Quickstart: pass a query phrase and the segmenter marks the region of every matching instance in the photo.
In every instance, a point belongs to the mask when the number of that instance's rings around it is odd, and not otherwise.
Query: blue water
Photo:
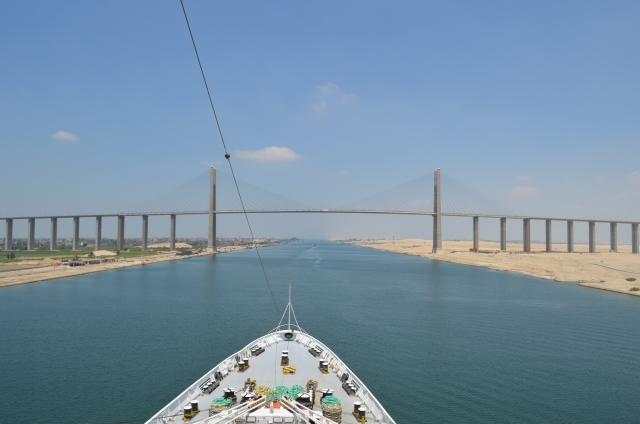
[[[294,304],[300,325],[335,351],[371,390],[398,423],[429,422],[561,423],[640,422],[640,298],[500,272],[328,242],[297,242],[261,250],[279,308],[285,307],[289,279],[293,282]],[[69,423],[108,423],[148,418],[221,360],[276,325],[274,306],[253,251],[243,251],[210,257],[203,257],[0,289],[0,422]]]

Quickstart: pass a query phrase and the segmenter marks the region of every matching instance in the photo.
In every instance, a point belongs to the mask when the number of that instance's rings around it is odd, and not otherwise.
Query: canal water
[[[372,391],[398,423],[454,423],[481,422],[504,423],[640,423],[640,298],[522,276],[330,242],[294,242],[261,250],[279,310],[285,306],[289,279],[293,285],[293,301],[300,325],[335,351]],[[116,423],[148,418],[226,356],[269,331],[277,322],[273,302],[253,251],[241,251],[0,289],[0,422],[59,423]]]

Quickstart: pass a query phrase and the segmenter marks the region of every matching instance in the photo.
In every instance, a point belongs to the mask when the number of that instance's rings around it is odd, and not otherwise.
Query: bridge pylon
[[[208,239],[207,252],[209,253],[213,253],[217,252],[216,229],[216,168],[211,165],[210,174],[209,201],[209,216]]]
[[[441,191],[440,168],[437,168],[434,172],[434,204],[433,227],[433,244],[432,253],[437,254],[442,252],[442,230],[441,219],[442,215],[441,198]]]

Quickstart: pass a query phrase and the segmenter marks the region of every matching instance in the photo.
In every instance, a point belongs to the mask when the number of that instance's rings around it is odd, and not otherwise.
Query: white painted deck
[[[329,389],[334,390],[334,395],[341,400],[343,410],[342,423],[353,424],[359,423],[352,414],[354,402],[361,402],[367,409],[367,423],[395,423],[388,415],[384,409],[363,384],[353,374],[339,358],[324,345],[306,333],[296,332],[291,340],[284,339],[285,330],[269,334],[253,342],[214,368],[147,422],[148,424],[173,423],[182,422],[182,408],[193,399],[198,399],[200,411],[188,423],[245,423],[248,417],[262,415],[254,409],[253,412],[247,410],[247,404],[243,405],[244,410],[237,406],[228,412],[209,418],[209,409],[212,399],[223,396],[223,389],[228,387],[236,390],[239,406],[245,381],[249,378],[256,380],[256,386],[285,386],[290,387],[296,384],[305,387],[308,380],[317,380],[318,390]],[[199,387],[214,376],[215,371],[221,371],[225,376],[218,387],[210,394],[203,394]],[[297,367],[296,374],[284,374],[280,365],[281,354],[282,350],[289,350],[290,366]],[[345,372],[349,374],[349,381],[353,381],[359,388],[355,396],[350,396],[344,391],[340,377]],[[249,358],[250,368],[240,373],[234,361],[237,354],[241,359]],[[330,365],[329,374],[323,374],[319,369],[319,359],[325,359]],[[258,356],[250,356],[250,349],[256,345],[264,346],[265,351]],[[320,404],[321,394],[317,393],[313,410],[322,416],[322,408]],[[307,350],[318,345],[323,350],[322,357],[315,357]],[[309,421],[299,414],[294,414],[294,423],[303,423]],[[257,418],[257,423],[283,422],[278,420]],[[333,422],[326,418],[321,421],[314,419],[316,423],[324,421],[329,424]],[[238,410],[231,416],[234,409]]]
[[[193,418],[196,422],[208,416],[208,409],[213,399],[223,396],[223,389],[229,387],[239,390],[243,387],[247,378],[255,379],[258,386],[285,386],[290,387],[296,384],[305,387],[307,382],[312,379],[318,381],[318,390],[333,389],[334,395],[342,400],[343,412],[342,422],[348,424],[357,424],[358,422],[350,413],[353,409],[353,402],[362,400],[353,396],[349,397],[343,389],[339,378],[334,370],[330,370],[329,374],[323,374],[319,369],[319,358],[314,357],[308,352],[308,348],[296,341],[287,341],[281,340],[266,349],[263,353],[256,357],[249,357],[250,368],[243,372],[238,372],[236,368],[223,379],[220,386],[209,395],[203,395],[198,398],[202,412]],[[289,350],[290,366],[296,366],[296,374],[284,374],[280,365],[280,355],[282,350]],[[322,414],[320,402],[321,394],[316,394],[316,405],[312,408]],[[239,402],[243,392],[237,394]]]

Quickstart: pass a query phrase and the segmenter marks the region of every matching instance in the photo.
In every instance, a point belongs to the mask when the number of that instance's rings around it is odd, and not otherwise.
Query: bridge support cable
[[[424,212],[431,212],[433,204],[433,177],[429,175],[418,178],[381,192],[343,206],[342,210],[379,211],[401,211]]]
[[[211,171],[207,171],[132,208],[126,208],[127,212],[139,214],[150,213],[208,211],[211,207]],[[244,204],[247,211],[278,210],[296,210],[301,211],[310,210],[309,206],[277,194],[244,181],[238,179],[238,184],[243,195]],[[215,210],[242,211],[242,205],[238,197],[232,176],[223,172],[215,170]]]
[[[443,213],[467,214],[465,215],[517,217],[521,216],[519,213],[494,200],[444,173],[442,173],[441,179],[443,198]]]
[[[427,175],[348,204],[341,208],[345,211],[375,211],[384,212],[388,211],[407,212],[434,212],[434,202],[435,198],[434,191],[435,184],[434,175]],[[495,201],[466,185],[450,177],[444,173],[440,173],[440,183],[441,191],[440,195],[442,215],[492,216],[501,217],[521,217],[518,213]]]

